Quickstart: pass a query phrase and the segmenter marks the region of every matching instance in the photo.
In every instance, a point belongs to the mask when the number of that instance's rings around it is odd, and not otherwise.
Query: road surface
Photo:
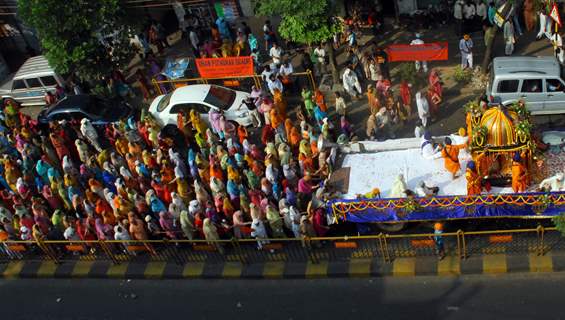
[[[378,319],[514,319],[565,319],[565,313],[562,306],[565,273],[492,276],[478,276],[455,278],[432,277],[298,280],[174,280],[159,281],[86,279],[82,280],[53,279],[5,280],[0,281],[1,313],[4,319],[158,319]]]

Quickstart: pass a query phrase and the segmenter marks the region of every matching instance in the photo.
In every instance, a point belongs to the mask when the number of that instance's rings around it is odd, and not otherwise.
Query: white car
[[[183,110],[189,113],[191,109],[195,109],[200,115],[203,120],[209,123],[208,114],[210,109],[222,110],[226,120],[234,121],[243,126],[250,126],[252,122],[249,111],[243,101],[249,94],[241,91],[237,91],[227,88],[215,85],[206,85],[190,85],[179,88],[170,93],[156,97],[149,107],[149,113],[163,125],[172,124],[177,124],[177,114]]]

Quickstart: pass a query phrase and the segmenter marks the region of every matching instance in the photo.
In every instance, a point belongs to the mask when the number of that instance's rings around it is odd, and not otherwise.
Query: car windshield
[[[172,94],[173,93],[168,93],[170,94],[166,94],[159,102],[157,106],[157,111],[160,112],[164,111],[165,109],[169,104]]]
[[[233,103],[235,99],[236,95],[235,91],[221,87],[212,85],[207,95],[203,101],[207,103],[216,107],[220,109],[225,110],[229,109]]]

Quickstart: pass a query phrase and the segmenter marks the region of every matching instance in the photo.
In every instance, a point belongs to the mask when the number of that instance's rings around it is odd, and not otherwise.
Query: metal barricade
[[[434,239],[435,234],[408,234],[406,235],[386,235],[388,245],[387,247],[392,258],[401,257],[433,256],[437,254],[436,243]],[[443,242],[443,247],[446,255],[458,256],[460,251],[460,244],[458,241],[458,233],[443,233],[441,235]]]
[[[45,260],[44,253],[35,241],[4,241],[0,243],[0,262],[6,262],[24,260]]]
[[[156,93],[159,95],[165,94],[171,92],[176,89],[184,86],[196,84],[213,84],[231,88],[235,90],[245,91],[249,91],[253,85],[254,85],[261,89],[265,84],[260,75],[255,74],[255,75],[240,77],[228,77],[206,78],[183,78],[171,80],[159,80],[153,79],[151,80]],[[315,79],[311,70],[306,70],[308,71],[294,73],[289,76],[292,82],[293,89],[298,92],[299,87],[308,86],[313,90],[317,89]]]
[[[465,257],[475,255],[504,254],[502,253],[513,254],[522,254],[533,253],[540,254],[544,249],[542,234],[536,229],[529,229],[525,230],[500,230],[495,232],[487,231],[467,232],[463,233],[465,241]]]
[[[157,261],[181,264],[192,262],[208,263],[239,262],[246,264],[272,262],[300,262],[347,261],[357,259],[378,259],[384,262],[391,262],[396,258],[409,257],[433,256],[437,254],[434,234],[381,234],[372,236],[334,237],[296,239],[292,238],[272,239],[236,239],[211,241],[203,240],[90,241],[0,241],[0,263],[15,261],[40,261],[49,260],[57,262],[74,261],[109,261],[115,264],[126,262],[142,262]],[[446,255],[457,257],[462,260],[472,255],[509,254],[532,254],[542,255],[555,250],[565,250],[565,242],[561,234],[553,228],[544,228],[540,226],[534,229],[483,231],[469,232],[460,231],[441,234]]]

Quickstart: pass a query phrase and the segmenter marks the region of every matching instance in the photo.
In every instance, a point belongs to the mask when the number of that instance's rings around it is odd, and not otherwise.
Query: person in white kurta
[[[82,135],[86,137],[94,148],[99,152],[103,151],[98,141],[98,134],[96,130],[93,126],[88,119],[84,118],[81,121],[80,132],[81,130]]]
[[[548,16],[542,11],[540,11],[539,15],[540,29],[536,37],[538,39],[542,39],[540,38],[544,35],[549,39],[551,39],[552,35],[552,19]]]
[[[185,24],[184,17],[185,19],[186,12],[182,4],[178,1],[173,1],[171,4],[176,15],[178,20],[180,29],[184,32],[186,27]]]
[[[405,192],[408,188],[403,175],[399,174],[396,178],[392,186],[391,191],[389,197],[392,198],[402,198],[407,196]]]
[[[272,59],[274,64],[276,65],[280,65],[282,56],[282,50],[278,45],[277,43],[273,43],[273,45],[269,51],[269,55]]]
[[[462,60],[461,61],[461,68],[464,69],[468,67],[472,69],[473,67],[473,54],[472,50],[474,45],[472,40],[468,34],[465,34],[459,43],[459,48],[461,55]]]
[[[345,70],[343,74],[343,86],[346,91],[350,96],[354,97],[358,97],[362,92],[361,86],[358,78],[354,71],[348,66]]]
[[[415,65],[416,71],[420,72],[420,66],[421,66],[423,71],[424,71],[426,74],[428,70],[427,61],[415,61]],[[417,39],[412,40],[410,44],[411,45],[420,45],[424,44],[424,42],[421,38],[421,34],[417,33],[415,34],[416,38]]]
[[[291,63],[287,61],[285,61],[280,67],[278,74],[283,77],[285,77],[289,76],[294,72],[293,67]]]
[[[426,132],[422,138],[421,147],[421,154],[423,158],[427,160],[438,159],[442,157],[440,147],[436,145],[435,149],[434,146],[430,132]]]
[[[257,245],[258,249],[262,249],[263,245],[269,243],[269,241],[264,239],[268,239],[268,237],[264,223],[260,219],[256,218],[255,217],[252,221],[251,227],[252,233],[251,231],[251,236],[257,239]]]
[[[505,54],[508,55],[512,55],[512,54],[514,50],[515,36],[514,27],[512,21],[513,20],[509,20],[504,24],[503,35],[504,33],[505,47]]]
[[[561,35],[557,32],[552,35],[551,39],[554,50],[555,57],[558,59],[561,64],[565,64],[565,53],[563,49],[563,40]]]
[[[425,95],[422,91],[419,91],[416,95],[416,103],[418,111],[418,115],[424,127],[427,127],[428,119],[430,115],[430,111],[429,104]]]

